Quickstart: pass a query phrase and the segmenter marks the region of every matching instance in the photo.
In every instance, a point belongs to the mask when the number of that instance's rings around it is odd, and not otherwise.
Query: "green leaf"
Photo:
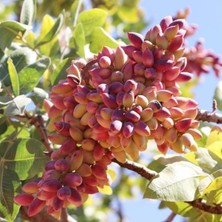
[[[41,32],[40,38],[36,43],[36,47],[37,47],[46,43],[50,42],[56,35],[60,30],[62,26],[64,21],[64,17],[63,14],[60,14],[56,20],[53,26],[49,29],[49,28],[44,22],[43,25],[44,25],[43,30],[45,30]],[[47,29],[47,33],[46,31]]]
[[[27,25],[31,25],[33,21],[35,14],[35,0],[24,0],[24,3],[23,1],[20,17],[20,22]]]
[[[20,86],[20,89],[21,93],[27,93],[33,90],[33,89],[38,83],[45,71],[48,67],[50,63],[50,62],[49,58],[43,58],[32,64],[22,69],[18,74]]]
[[[102,50],[103,47],[106,46],[110,47],[111,48],[115,48],[119,46],[118,42],[107,33],[104,29],[100,27],[95,27],[92,33],[91,40],[90,49],[93,53],[97,53]]]
[[[8,66],[9,74],[12,85],[12,88],[15,96],[18,96],[19,94],[20,89],[19,88],[19,84],[18,75],[15,67],[11,58],[8,58],[7,62]]]
[[[214,179],[208,187],[204,190],[204,194],[206,194],[212,191],[222,189],[222,176],[220,177],[218,177]]]
[[[59,80],[66,78],[67,74],[65,70],[70,66],[72,59],[73,58],[67,58],[65,59],[57,66],[55,70],[52,74],[51,77],[51,81],[52,85],[56,84],[60,81]]]
[[[214,99],[215,99],[217,103],[217,107],[221,112],[222,110],[222,81],[219,81],[214,93]]]
[[[23,32],[30,29],[30,26],[28,26],[24,24],[14,21],[5,21],[0,23],[0,37],[1,35],[0,48],[3,52],[5,48],[10,46],[13,40],[19,32]]]
[[[202,170],[202,169],[195,165],[187,161],[176,162],[168,165],[155,177],[151,180],[147,186],[144,196],[145,198],[158,199],[169,201],[190,201],[194,200],[197,189],[200,181],[200,177],[205,175]]]
[[[130,7],[122,6],[118,8],[118,12],[117,13],[120,18],[125,22],[128,23],[134,23],[139,22],[139,17],[138,15],[139,11],[137,7]]]
[[[105,10],[96,8],[94,9],[92,9],[81,12],[78,18],[78,22],[76,23],[81,23],[83,26],[84,31],[85,35],[86,36],[90,35],[94,29],[96,27],[100,27],[104,25],[107,18],[107,13]]]
[[[206,143],[206,145],[204,146],[208,147],[214,143],[220,141],[222,141],[222,131],[216,127],[214,127],[211,131],[209,135],[208,136]]]
[[[16,97],[9,103],[4,111],[4,114],[7,116],[11,116],[20,115],[24,113],[26,107],[31,101],[31,99],[26,97],[25,95],[20,95]]]
[[[85,57],[85,53],[84,48],[86,42],[85,41],[85,35],[82,23],[79,23],[75,28],[73,34],[73,38],[72,38],[75,44],[74,44],[78,54],[79,55],[82,57]]]

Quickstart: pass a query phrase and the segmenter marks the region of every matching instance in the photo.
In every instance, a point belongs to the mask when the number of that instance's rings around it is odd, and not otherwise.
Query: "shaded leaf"
[[[16,97],[9,103],[4,111],[4,114],[7,116],[12,116],[19,115],[23,114],[26,107],[31,101],[31,99],[26,97],[25,95],[20,95]]]
[[[93,31],[92,33],[91,40],[90,49],[93,53],[97,53],[101,51],[104,46],[107,46],[111,48],[115,48],[119,45],[117,41],[108,34],[104,29],[100,27],[96,27]]]
[[[0,37],[1,35],[0,48],[3,52],[5,48],[10,46],[13,40],[19,32],[23,32],[30,29],[30,26],[28,26],[24,24],[14,21],[5,21],[0,23]]]
[[[155,177],[149,183],[145,191],[144,196],[146,198],[159,199],[169,201],[190,201],[194,200],[200,177],[204,175],[202,169],[195,165],[189,162],[185,161],[176,162],[168,165]]]
[[[73,33],[73,40],[75,44],[75,47],[77,50],[78,55],[82,56],[80,57],[85,57],[84,47],[85,45],[85,35],[82,23],[79,23],[75,28],[74,32]]]
[[[12,88],[15,96],[18,96],[19,94],[20,89],[19,88],[19,84],[18,75],[15,67],[11,58],[8,58],[7,62],[8,66],[9,74],[12,85]]]
[[[85,35],[87,36],[91,34],[95,27],[102,26],[103,26],[106,20],[107,16],[107,12],[105,10],[96,8],[94,9],[92,9],[81,12],[78,18],[78,23],[81,23],[83,27]]]
[[[24,3],[23,1],[20,17],[20,22],[27,25],[31,25],[33,21],[35,14],[35,0],[24,0]]]
[[[20,87],[21,92],[25,94],[33,90],[33,89],[38,83],[43,74],[48,67],[50,63],[50,62],[49,58],[43,58],[32,64],[24,68],[18,73],[19,77]]]
[[[36,43],[36,47],[37,47],[50,41],[54,38],[61,28],[63,24],[64,20],[64,18],[63,14],[60,14],[56,20],[53,26],[49,29],[49,27],[47,27],[47,31],[49,32],[44,32],[42,34],[43,37],[39,39]],[[46,29],[44,30],[46,31]]]

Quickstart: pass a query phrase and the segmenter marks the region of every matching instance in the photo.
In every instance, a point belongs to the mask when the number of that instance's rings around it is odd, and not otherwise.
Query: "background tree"
[[[221,148],[221,129],[213,123],[221,123],[221,116],[216,113],[217,105],[221,103],[220,84],[215,92],[215,100],[212,111],[199,110],[190,90],[198,84],[200,75],[212,69],[217,77],[220,73],[221,61],[216,54],[204,48],[203,43],[199,41],[194,47],[188,48],[185,41],[196,32],[196,26],[185,22],[190,10],[179,11],[175,16],[162,19],[159,24],[148,29],[144,37],[137,33],[142,31],[147,24],[138,1],[92,1],[89,7],[89,2],[77,1],[58,1],[53,4],[49,1],[10,1],[1,15],[0,31],[1,35],[0,48],[0,102],[1,114],[0,139],[1,171],[0,212],[1,218],[10,221],[38,221],[43,220],[54,221],[107,221],[107,214],[124,222],[124,215],[121,209],[121,197],[133,198],[135,189],[142,191],[145,198],[161,200],[161,207],[170,208],[173,212],[166,221],[172,221],[176,214],[187,217],[189,221],[220,221],[222,212],[221,199]],[[90,218],[86,216],[89,210],[95,212]]]

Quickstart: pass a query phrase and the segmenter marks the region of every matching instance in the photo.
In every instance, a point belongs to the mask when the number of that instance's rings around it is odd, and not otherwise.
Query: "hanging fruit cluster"
[[[57,148],[51,154],[51,159],[47,164],[42,177],[24,185],[22,189],[24,193],[17,195],[14,200],[20,204],[28,207],[28,215],[32,216],[38,213],[46,206],[49,214],[59,217],[62,208],[66,208],[70,203],[78,207],[86,200],[88,195],[98,192],[98,188],[109,185],[109,177],[107,169],[113,158],[123,163],[128,157],[135,161],[139,158],[139,152],[146,150],[148,140],[155,140],[158,148],[162,153],[166,153],[168,149],[181,153],[187,148],[192,151],[198,149],[195,140],[200,139],[201,135],[197,128],[199,124],[195,119],[198,111],[196,102],[189,98],[182,97],[178,83],[189,81],[193,76],[189,73],[184,71],[187,59],[183,56],[184,52],[185,20],[174,20],[170,17],[166,17],[157,25],[148,31],[144,37],[136,33],[127,33],[131,44],[113,49],[106,47],[93,59],[87,62],[80,60],[74,61],[67,70],[67,77],[56,85],[52,87],[50,96],[51,102],[45,100],[45,105],[49,118],[48,130],[52,133],[48,136],[53,144],[57,144]]]

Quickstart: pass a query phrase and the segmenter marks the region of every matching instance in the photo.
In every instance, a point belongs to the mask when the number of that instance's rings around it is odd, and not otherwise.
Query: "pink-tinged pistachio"
[[[84,126],[88,126],[89,118],[90,120],[91,116],[95,115],[94,114],[87,112],[81,117],[80,121],[80,125]]]
[[[143,108],[146,108],[148,106],[149,102],[146,96],[142,95],[137,95],[135,99],[135,103]]]
[[[70,126],[68,123],[64,122],[57,122],[53,123],[55,124],[56,131],[60,134],[65,136],[69,136],[69,132]]]
[[[111,150],[112,152],[112,147],[116,149],[114,150],[117,151],[116,147],[117,149],[118,147],[121,151],[122,149],[122,147],[120,145],[120,137],[115,136],[117,135],[112,136],[114,135],[110,135],[108,139],[108,142],[111,146]]]
[[[144,76],[145,67],[143,63],[136,63],[134,66],[134,74],[137,76]]]
[[[98,58],[100,58],[102,56],[106,56],[110,58],[112,60],[114,56],[114,50],[113,49],[106,46],[104,46],[101,52],[100,54],[99,52]]]
[[[178,87],[177,89],[178,85],[177,84],[177,86],[167,87],[168,90],[172,92],[174,96],[178,96],[181,95],[182,92],[181,91]],[[168,85],[166,84],[170,82],[166,82],[165,85]]]
[[[163,80],[169,81],[173,81],[179,76],[180,72],[180,68],[176,66],[172,67],[169,71],[168,69],[167,71],[163,73]]]
[[[62,97],[57,95],[55,96],[51,96],[51,99],[54,105],[57,109],[62,110],[66,109],[66,108],[63,102],[64,97]]]
[[[101,56],[98,61],[99,66],[102,68],[108,68],[111,64],[111,59],[107,56]]]
[[[151,50],[152,52],[155,48],[155,45],[151,42],[149,40],[145,40],[142,44],[142,51],[146,50],[147,48]]]
[[[62,82],[61,82],[56,85],[55,85],[51,88],[51,92],[54,93],[61,94],[65,94],[71,91],[72,91],[73,88],[72,87],[68,82],[64,81]]]
[[[163,101],[163,106],[167,108],[169,108],[174,107],[178,105],[178,103],[175,97],[173,95],[170,99],[164,102]]]
[[[132,110],[133,110],[139,114],[141,114],[142,110],[143,112],[143,107],[139,105],[135,104],[132,108]]]
[[[55,169],[54,164],[55,164],[55,160],[51,160],[47,162],[45,166],[45,170],[47,171],[50,170],[54,170]],[[39,179],[38,181],[40,181]],[[38,183],[38,182],[37,181],[37,183]],[[27,192],[26,191],[26,193],[27,193]]]
[[[117,70],[117,71],[112,72],[110,79],[111,79],[111,82],[121,82],[123,79],[123,72]]]
[[[125,117],[125,112],[121,109],[117,109],[113,111],[111,117],[111,119],[112,121],[117,120],[123,121]]]
[[[167,143],[163,143],[163,144],[157,146],[158,149],[161,153],[166,154],[168,150],[169,147]]]
[[[162,30],[159,24],[155,25],[151,30],[151,32],[149,32],[149,35],[147,32],[146,37],[145,39],[149,40],[153,43],[157,42],[156,41],[156,38],[158,34],[162,34]]]
[[[151,130],[156,130],[159,124],[156,118],[151,118],[151,119],[146,122],[146,123],[150,129]]]
[[[167,27],[165,31],[164,30],[164,35],[169,42],[171,42],[174,38],[178,32],[179,30],[179,25],[173,25],[175,26],[170,25],[172,26]]]
[[[96,88],[97,92],[100,94],[104,93],[108,93],[109,92],[109,88],[107,84],[103,83],[99,84]]]
[[[63,102],[66,108],[66,109],[71,110],[75,109],[74,108],[77,104],[73,96],[66,96],[68,97],[64,97]]]
[[[86,107],[86,111],[90,113],[95,113],[98,108],[98,104],[95,102],[91,101],[87,103]]]
[[[135,161],[139,159],[139,150],[137,148],[136,144],[133,142],[131,142],[125,149],[125,150],[130,157],[131,159]]]
[[[164,119],[162,122],[163,127],[167,129],[169,129],[174,126],[174,120],[172,118],[168,117],[169,118]]]
[[[97,179],[93,174],[87,177],[84,177],[84,184],[86,184],[92,186],[97,186],[98,185],[97,180]]]
[[[132,63],[128,62],[129,63],[126,63],[122,69],[123,74],[123,78],[124,82],[125,82],[130,79],[132,79],[133,73],[133,67]]]
[[[14,199],[15,203],[16,203],[22,206],[29,206],[32,202],[34,198],[31,194],[21,193],[23,194],[19,194],[14,197]]]
[[[142,136],[150,136],[151,132],[150,133],[150,129],[147,124],[142,121],[137,121],[139,122],[135,123],[134,131],[138,134]]]
[[[136,146],[139,151],[145,151],[147,147],[148,140],[147,136],[142,136],[136,133],[133,133],[132,142],[134,142]]]
[[[49,100],[48,99],[44,99],[43,102],[43,107],[46,112],[49,112],[50,108],[53,107],[53,103]]]
[[[49,140],[54,144],[63,144],[67,139],[67,137],[56,133],[55,133],[48,135]]]
[[[72,74],[76,76],[80,81],[81,79],[81,74],[79,69],[75,64],[71,64],[71,66],[66,69],[66,71],[68,74]]]
[[[162,29],[163,33],[167,28],[170,24],[171,24],[173,20],[171,16],[167,16],[165,17],[160,21],[160,25]]]
[[[92,174],[92,170],[90,166],[88,164],[84,163],[76,170],[76,174],[77,172],[80,176],[85,177],[90,176]]]
[[[122,91],[121,91],[117,93],[116,98],[116,103],[120,106],[122,106],[123,98],[125,93]]]
[[[127,157],[126,158],[126,154],[124,150],[123,150],[119,152],[113,152],[114,157],[120,162],[124,163],[125,162]]]
[[[196,151],[198,147],[198,146],[194,139],[192,135],[188,133],[184,133],[180,138],[181,142],[189,149],[192,151]]]
[[[143,36],[135,32],[129,32],[128,34],[128,38],[132,45],[138,49],[141,49],[141,46],[143,42]]]
[[[87,95],[86,97],[85,95],[86,101],[87,99],[96,103],[102,103],[103,101],[100,95],[98,95],[100,94],[95,91],[91,91],[93,92],[89,92]],[[86,105],[88,102],[87,100],[87,102]]]
[[[200,124],[201,123],[197,120],[192,120],[191,126],[189,127],[194,128],[198,128]]]
[[[103,68],[99,70],[99,73],[98,73],[101,78],[104,79],[110,78],[112,73],[111,69],[105,68]]]
[[[165,131],[164,136],[165,140],[170,143],[175,143],[178,137],[177,134],[177,130],[173,127]]]
[[[154,113],[160,110],[161,110],[162,106],[158,100],[152,100],[154,101],[150,101],[148,105],[149,106],[147,107],[152,109]]]
[[[33,180],[35,181],[31,181],[26,183],[22,186],[22,191],[26,192],[24,193],[32,194],[36,193],[38,190],[38,185],[37,185],[39,181],[40,180]]]
[[[128,121],[136,122],[140,120],[140,113],[139,115],[136,111],[132,110],[128,110],[127,112],[126,110],[125,117]]]
[[[168,90],[158,90],[157,93],[157,99],[158,101],[163,102],[167,101],[172,97],[173,93]]]
[[[93,151],[93,157],[95,160],[96,161],[103,159],[102,158],[105,154],[105,150],[101,145],[97,144],[96,144]]]
[[[54,165],[56,170],[60,172],[63,172],[69,170],[70,167],[70,163],[65,159],[58,159],[60,160],[56,160],[55,165]]]
[[[115,109],[119,106],[118,105],[116,102],[116,99],[114,95],[113,94],[103,93],[101,95],[103,102],[108,108]]]
[[[85,106],[88,102],[87,95],[89,95],[81,92],[76,92],[74,95],[74,97],[76,101],[77,102],[83,104],[85,104]]]
[[[132,56],[133,60],[137,63],[142,63],[143,61],[143,55],[141,51],[139,50],[135,50],[134,52],[133,50]]]
[[[178,25],[179,26],[179,30],[180,29],[184,28],[185,22],[185,20],[183,19],[177,19],[173,21],[169,26],[173,26]]]
[[[140,115],[141,115],[141,119],[145,122],[149,121],[153,116],[153,110],[150,108],[147,108],[143,109],[143,110]]]
[[[182,119],[176,122],[175,124],[175,128],[180,132],[185,132],[190,128],[192,121],[193,120],[189,118],[185,118],[183,119]]]
[[[186,49],[182,47],[178,49],[174,52],[175,59],[176,61],[180,59],[184,54],[185,50]]]
[[[162,81],[161,81],[157,79],[158,80],[153,81],[151,85],[152,86],[156,87],[157,92],[159,90],[163,90],[165,88]]]
[[[66,78],[67,82],[71,85],[69,86],[75,87],[79,84],[81,80],[76,76],[72,74],[68,74]]]
[[[154,139],[158,140],[162,140],[165,132],[164,128],[159,124],[158,123],[158,127],[154,130],[152,130],[151,134]]]
[[[135,80],[131,79],[127,80],[124,84],[123,88],[125,92],[130,92],[131,91],[135,92],[137,88],[138,84]]]
[[[31,217],[37,214],[43,209],[45,205],[45,201],[40,200],[37,198],[35,198],[31,203],[28,208],[27,214],[30,218]]]
[[[136,49],[135,47],[131,45],[126,45],[128,46],[121,46],[125,53],[131,58],[132,58],[132,55],[133,51],[137,50]]]
[[[109,93],[113,94],[117,94],[118,92],[122,91],[123,87],[123,84],[120,82],[114,82],[110,83],[108,88],[109,92]]]
[[[174,61],[172,60],[164,59],[160,59],[156,61],[154,65],[154,66],[158,72],[165,72],[173,67]]]
[[[167,49],[169,44],[167,38],[162,34],[160,35],[159,33],[156,38],[156,44],[159,48],[166,49]]]
[[[123,123],[122,122],[118,120],[115,120],[111,122],[110,127],[110,131],[115,134],[117,134],[121,131]]]
[[[202,134],[201,133],[198,129],[192,128],[191,128],[187,130],[187,133],[191,134],[195,140],[198,140],[202,138]]]
[[[191,109],[186,109],[184,112],[184,116],[188,118],[195,119],[198,113],[198,109],[196,108],[189,108]]]
[[[74,188],[82,184],[83,179],[82,178],[78,173],[72,173],[74,172],[70,173],[69,173],[64,176],[63,181],[66,185],[72,188]]]
[[[132,141],[131,137],[127,138],[123,136],[121,136],[120,139],[120,143],[122,148],[124,148],[128,146],[131,142]]]
[[[100,115],[96,115],[96,119],[99,124],[106,129],[109,129],[110,125],[110,120],[102,119],[104,118]]]
[[[125,122],[123,125],[122,132],[124,137],[129,138],[133,135],[134,131],[134,124],[131,122]]]
[[[153,52],[148,48],[147,48],[143,51],[142,56],[143,64],[147,67],[152,67],[154,63],[154,59]]]
[[[184,112],[183,109],[176,107],[172,107],[167,109],[170,111],[171,115],[172,118],[175,119],[179,119],[183,117],[184,116]]]
[[[180,139],[181,138],[177,138],[177,140],[173,143],[171,143],[171,146],[174,151],[178,153],[184,153],[184,146]]]
[[[61,188],[62,185],[61,184],[57,179],[47,179],[43,181],[40,186],[40,189],[45,191],[48,192],[57,192],[58,189]]]
[[[170,111],[166,108],[164,107],[161,108],[161,109],[154,113],[154,116],[157,120],[162,122],[162,120],[163,122],[165,118],[169,118],[171,115]]]
[[[175,97],[177,98],[178,106],[183,109],[197,108],[198,104],[194,99],[182,97]]]
[[[67,196],[68,203],[69,202],[74,205],[78,207],[79,206],[82,204],[82,200],[81,196],[77,190],[75,189],[71,189],[71,194],[68,198]]]
[[[151,67],[152,68],[146,68],[144,72],[144,76],[149,80],[152,80],[156,78],[157,76],[157,74],[156,69],[155,69]]]
[[[182,72],[186,67],[187,65],[187,58],[186,57],[182,57],[180,58],[179,58],[175,64],[175,66],[179,67]]]
[[[81,142],[83,138],[83,133],[79,128],[75,127],[71,127],[69,130],[70,135],[74,141],[79,142]]]
[[[72,171],[76,170],[82,165],[83,159],[83,151],[81,150],[76,150],[72,153],[70,163],[71,164],[70,168]]]
[[[66,155],[72,153],[76,148],[76,142],[72,139],[70,139],[66,141],[61,145],[60,149],[61,153],[61,154]]]
[[[115,69],[119,69],[120,70],[123,66],[127,60],[127,56],[124,51],[121,47],[117,47],[114,58],[113,66],[114,64]]]
[[[100,112],[101,117],[105,120],[111,120],[111,118],[113,110],[109,108],[105,107],[104,107],[100,110],[99,114]]]
[[[177,78],[175,80],[176,82],[180,82],[181,83],[186,82],[192,79],[193,75],[191,73],[187,72],[181,72]]]
[[[97,164],[96,164],[92,166],[92,174],[98,178],[101,179],[107,180],[107,178],[106,169],[103,167]]]
[[[64,186],[58,190],[57,193],[57,197],[61,200],[65,200],[69,197],[71,196],[71,191],[70,187],[66,186]]]
[[[122,106],[123,104],[123,106],[128,108],[132,107],[132,106],[134,102],[134,92],[132,91],[128,91],[130,92],[125,92],[123,96]]]

